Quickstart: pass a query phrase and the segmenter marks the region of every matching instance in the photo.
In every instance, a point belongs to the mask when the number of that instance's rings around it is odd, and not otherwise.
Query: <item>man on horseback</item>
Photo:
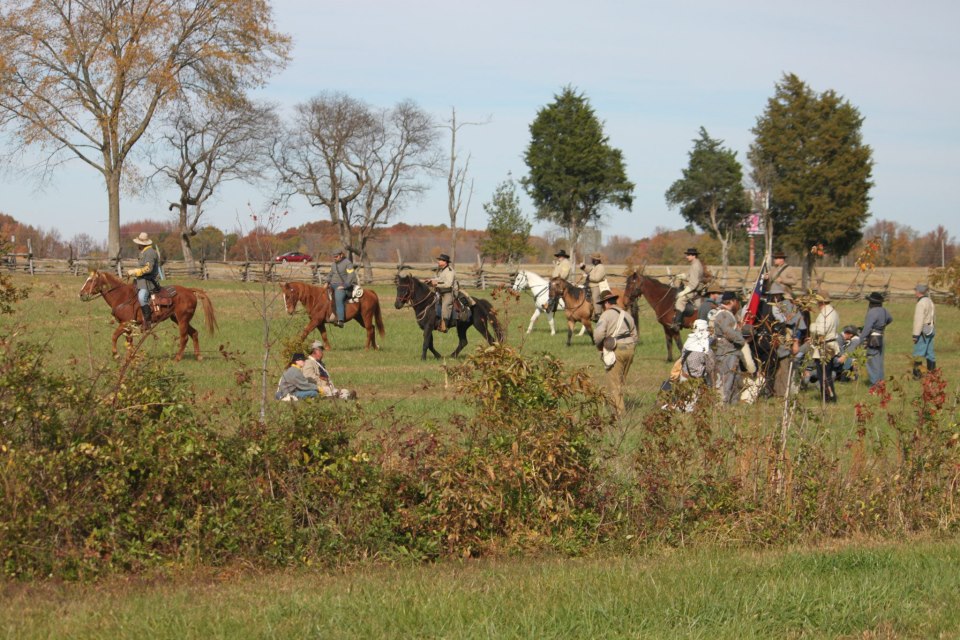
[[[550,278],[561,278],[568,281],[573,267],[568,255],[563,248],[553,255],[556,259],[554,268]],[[546,310],[549,313],[555,313],[559,302],[559,298],[551,296],[548,300]]]
[[[439,314],[440,318],[440,324],[438,330],[445,333],[449,326],[453,325],[453,305],[455,296],[456,274],[451,264],[450,257],[446,254],[440,254],[437,259],[437,277],[427,281],[437,288],[436,289],[440,296]]]
[[[160,289],[157,280],[160,272],[159,255],[147,233],[142,231],[132,242],[142,247],[138,259],[138,268],[128,271],[128,275],[136,278],[135,285],[137,289],[137,297],[143,316],[143,327],[145,331],[151,329],[152,311],[149,302],[150,294]]]
[[[579,266],[586,276],[587,290],[589,294],[589,298],[593,304],[593,320],[597,322],[604,308],[600,302],[601,290],[605,290],[609,291],[610,287],[606,282],[606,273],[604,265],[602,263],[602,256],[598,253],[591,255],[591,265],[587,266],[583,262]]]
[[[684,311],[687,303],[692,301],[697,295],[704,278],[704,268],[699,258],[699,251],[695,248],[688,248],[684,254],[690,266],[687,274],[680,274],[679,278],[685,281],[683,289],[677,294],[675,304],[675,315],[671,327],[675,331],[679,331],[682,326]]]
[[[776,283],[782,285],[787,293],[792,294],[793,290],[797,283],[796,279],[790,270],[791,266],[786,261],[786,254],[781,250],[777,250],[773,255],[773,267],[767,279],[766,285],[769,287]]]
[[[333,256],[333,262],[326,279],[327,284],[333,289],[336,317],[336,325],[341,328],[344,326],[345,316],[345,304],[357,283],[356,269],[351,261],[346,257],[346,249],[337,249]]]

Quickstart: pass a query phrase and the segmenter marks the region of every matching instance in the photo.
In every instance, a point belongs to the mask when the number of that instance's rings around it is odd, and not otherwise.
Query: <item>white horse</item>
[[[525,333],[531,333],[535,322],[541,314],[547,314],[551,335],[556,335],[554,313],[548,313],[546,309],[549,298],[549,281],[532,271],[518,270],[511,289],[520,292],[528,288],[535,300],[535,309]],[[564,301],[560,299],[557,306],[558,311],[565,309]],[[579,335],[583,335],[586,328],[582,326]]]

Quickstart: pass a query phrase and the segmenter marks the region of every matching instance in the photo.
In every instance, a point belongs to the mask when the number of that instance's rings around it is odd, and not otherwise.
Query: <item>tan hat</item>
[[[819,303],[828,303],[832,301],[832,298],[829,292],[825,290],[820,290],[814,295],[815,300]]]
[[[315,340],[310,346],[310,350],[312,351],[316,349],[324,350],[324,346],[322,342],[318,340]]]
[[[146,232],[142,232],[135,238],[133,238],[133,242],[139,245],[144,246],[148,246],[153,244],[152,240],[151,240]]]
[[[598,304],[603,304],[607,302],[616,302],[619,296],[610,290],[605,290],[607,291],[602,292],[598,300]]]

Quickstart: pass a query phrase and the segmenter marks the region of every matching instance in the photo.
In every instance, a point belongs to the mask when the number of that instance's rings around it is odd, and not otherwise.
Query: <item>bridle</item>
[[[418,322],[422,321],[426,316],[430,309],[430,304],[425,306],[422,313],[417,310],[417,306],[426,301],[432,296],[436,295],[434,291],[428,291],[423,297],[418,300],[413,300],[413,295],[415,287],[414,282],[411,278],[408,282],[402,283],[398,280],[397,293],[397,302],[401,308],[408,303],[414,309]],[[404,292],[401,296],[401,288]]]
[[[578,303],[574,308],[567,304],[567,310],[572,313],[587,303],[586,291],[584,291],[584,295],[579,299]],[[562,288],[562,290],[558,292],[559,297],[563,298],[564,294],[568,293],[570,284],[562,279],[559,284]],[[552,280],[549,288],[551,295],[553,292]]]
[[[106,284],[100,274],[98,273],[95,279],[97,284],[92,294],[88,294],[85,299],[88,301],[96,298],[97,297],[102,297],[123,286],[124,286],[124,283],[119,283],[104,292]],[[88,280],[95,277],[93,276],[89,276]]]

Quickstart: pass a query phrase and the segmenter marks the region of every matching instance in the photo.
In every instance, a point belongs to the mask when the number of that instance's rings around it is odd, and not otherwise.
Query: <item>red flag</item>
[[[747,304],[746,312],[744,316],[743,325],[753,325],[756,319],[759,309],[765,286],[765,278],[767,270],[767,263],[764,261],[751,296]]]

